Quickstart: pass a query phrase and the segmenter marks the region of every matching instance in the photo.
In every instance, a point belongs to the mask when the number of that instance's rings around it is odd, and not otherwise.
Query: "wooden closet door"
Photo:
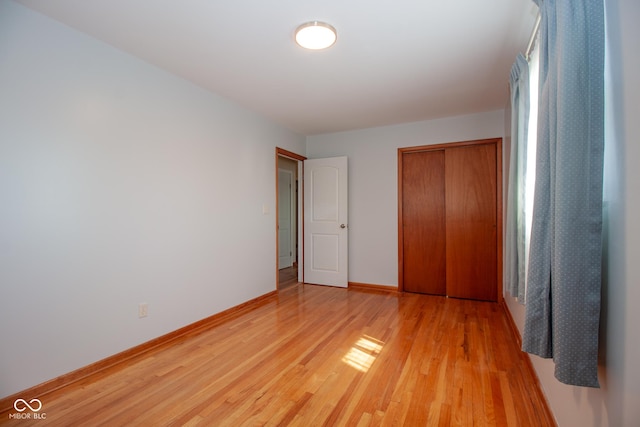
[[[404,153],[402,159],[402,214],[403,252],[403,275],[404,291],[441,295],[446,295],[445,228],[445,150],[430,151]]]
[[[496,144],[482,144],[447,148],[445,157],[446,207],[446,270],[447,296],[492,301],[497,301],[497,261]]]

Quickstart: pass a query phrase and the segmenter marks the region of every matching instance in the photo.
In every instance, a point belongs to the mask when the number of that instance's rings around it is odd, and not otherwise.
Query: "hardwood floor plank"
[[[252,426],[257,425],[348,426],[544,426],[549,425],[545,404],[530,388],[537,386],[515,344],[501,308],[495,303],[467,301],[415,294],[387,293],[358,289],[344,289],[307,285],[298,285],[278,292],[251,310],[174,341],[171,346],[160,347],[59,390],[39,397],[48,417],[37,424],[45,426],[89,425],[93,426],[206,425]],[[9,412],[0,413],[0,424],[29,425],[32,420],[8,420]]]

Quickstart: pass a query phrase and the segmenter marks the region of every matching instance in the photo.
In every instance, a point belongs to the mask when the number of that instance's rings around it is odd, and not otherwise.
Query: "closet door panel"
[[[403,282],[405,291],[429,294],[446,295],[445,190],[445,154],[443,150],[431,151],[404,153],[402,160],[402,183],[403,266]]]
[[[446,149],[445,164],[446,244],[446,271],[447,295],[452,297],[493,301],[497,301],[497,244],[496,181],[496,144],[482,144],[450,148]]]

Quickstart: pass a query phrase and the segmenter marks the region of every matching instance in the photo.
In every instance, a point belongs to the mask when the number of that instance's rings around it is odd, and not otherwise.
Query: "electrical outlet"
[[[146,303],[140,303],[138,308],[138,312],[139,318],[147,317],[148,313],[148,304]]]

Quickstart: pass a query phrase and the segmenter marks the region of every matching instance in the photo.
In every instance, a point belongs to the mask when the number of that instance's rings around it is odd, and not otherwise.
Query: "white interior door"
[[[293,263],[293,252],[292,237],[293,233],[292,220],[292,194],[293,174],[290,170],[278,169],[278,250],[279,252],[278,257],[279,261],[278,266],[279,269],[291,267]]]
[[[304,282],[314,284],[347,287],[348,283],[348,228],[347,157],[304,160]]]

